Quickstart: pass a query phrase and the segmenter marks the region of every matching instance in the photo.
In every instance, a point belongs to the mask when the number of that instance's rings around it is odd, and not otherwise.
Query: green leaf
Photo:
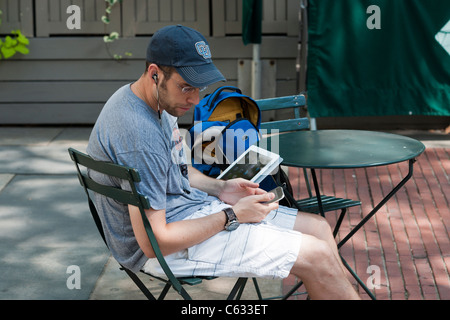
[[[113,42],[119,38],[119,33],[117,32],[113,32],[108,36],[104,36],[103,39],[105,43],[108,43]]]
[[[112,33],[108,36],[113,40],[117,40],[119,37],[119,33],[117,32],[110,32]]]
[[[18,30],[11,31],[12,36],[6,36],[4,40],[0,39],[0,59],[4,58],[5,59],[11,58],[13,56],[18,52],[25,55],[30,52],[27,46],[29,45],[29,39]]]
[[[29,45],[29,39],[25,36],[24,36],[20,30],[16,30],[11,32],[13,33],[11,34],[16,34],[17,36],[16,38],[18,42],[24,45]]]
[[[102,16],[101,19],[103,23],[108,24],[110,23],[110,19],[106,16]]]
[[[16,51],[14,48],[10,48],[5,46],[2,46],[0,49],[5,59],[7,59],[15,55]]]
[[[5,41],[4,46],[8,48],[11,48],[17,45],[17,40],[12,38],[13,37],[7,36],[5,39]]]
[[[24,44],[20,44],[16,46],[15,49],[18,52],[25,55],[29,54],[29,50]]]

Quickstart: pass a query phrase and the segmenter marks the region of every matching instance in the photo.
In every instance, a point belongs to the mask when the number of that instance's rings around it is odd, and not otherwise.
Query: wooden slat
[[[80,81],[84,80],[95,81],[109,81],[113,79],[117,81],[121,81],[136,80],[142,73],[144,69],[144,63],[141,61],[128,61],[127,64],[121,64],[112,60],[90,61],[77,60],[73,61],[52,61],[27,60],[23,61],[3,61],[0,65],[0,81],[37,81],[41,82],[58,80],[61,81]]]
[[[305,118],[301,119],[292,119],[276,121],[262,123],[261,125],[261,129],[269,131],[276,129],[279,132],[293,131],[300,130],[309,129],[309,122],[308,118]]]
[[[258,105],[263,113],[267,113],[267,111],[277,111],[277,115],[279,115],[279,110],[289,111],[290,115],[287,119],[276,121],[265,122],[261,124],[261,129],[268,130],[269,132],[274,129],[278,130],[278,132],[304,130],[309,128],[309,118],[301,118],[300,113],[300,108],[306,104],[306,98],[302,95],[292,95],[266,99],[261,99],[257,100]],[[278,120],[284,117],[277,117]]]
[[[112,81],[108,82],[102,81],[83,82],[69,81],[66,82],[56,81],[54,82],[7,82],[1,84],[0,99],[0,103],[68,103],[72,102],[95,103],[106,102],[109,97],[121,86],[128,82]]]
[[[105,103],[56,103],[34,104],[6,104],[0,103],[0,125],[10,125],[33,124],[39,125],[44,124],[58,125],[71,124],[87,124],[92,125],[98,117]]]
[[[137,21],[141,22],[154,21],[158,21],[159,17],[159,7],[160,2],[156,1],[140,0],[139,4],[138,2],[136,7],[140,9],[139,10],[135,8],[134,10],[138,12],[140,11],[144,11],[144,8],[146,8],[146,19]],[[124,12],[124,16],[126,16],[127,10],[128,8],[123,7]],[[134,36],[137,33],[133,33]]]
[[[0,0],[0,9],[3,13],[1,17],[2,22],[0,26],[0,34],[9,34],[13,30],[20,29],[24,35],[31,38],[34,34],[33,23],[34,25],[33,6],[33,0]]]
[[[51,35],[104,34],[108,34],[113,31],[121,31],[121,18],[119,5],[114,6],[110,17],[111,23],[106,25],[101,21],[101,17],[105,14],[106,4],[104,0],[93,0],[89,1],[75,0],[68,1],[69,0],[36,0],[36,33],[38,37],[47,37]],[[79,6],[81,10],[81,29],[67,29],[67,20],[71,15],[67,13],[67,9],[71,4]]]
[[[206,0],[175,0],[171,1],[159,0],[151,0],[132,2],[129,0],[124,0],[122,16],[123,16],[123,32],[124,36],[129,37],[140,35],[151,36],[159,29],[165,26],[175,24],[179,24],[196,29],[206,37],[210,35],[210,22],[209,15],[210,1]]]
[[[296,0],[288,0],[287,5],[287,17],[288,21],[287,26],[287,36],[298,36],[299,34],[299,19],[300,1]]]
[[[169,23],[173,21],[172,17],[171,2],[172,1],[159,1],[160,5],[160,9],[159,13],[160,13],[159,17],[159,21],[165,22],[169,22]],[[139,8],[136,8],[136,10],[139,10]]]
[[[279,96],[288,95],[293,93],[294,92],[298,91],[297,89],[297,85],[295,79],[288,80],[282,79],[278,79],[277,82],[277,90],[276,88],[277,96]]]
[[[287,1],[265,0],[263,2],[263,33],[287,34],[287,26],[288,22],[287,9]]]
[[[195,21],[195,20],[197,16],[197,12],[196,8],[195,3],[196,0],[185,0],[184,3],[184,12],[185,16],[184,17],[185,21]]]
[[[298,107],[305,106],[306,102],[305,96],[301,95],[294,95],[292,96],[288,96],[275,98],[263,99],[257,101],[258,105],[262,111],[269,110],[277,110],[287,108],[293,108]]]
[[[26,56],[20,55],[14,56],[11,60],[102,60],[112,60],[101,37],[56,37],[54,38],[34,38],[30,39],[30,54]],[[211,48],[214,62],[218,59],[245,59],[252,58],[252,47],[243,45],[241,37],[228,37],[226,38],[207,38]],[[298,39],[294,37],[263,37],[264,44],[261,49],[261,59],[295,59],[297,54],[297,43]],[[116,52],[123,53],[129,50],[133,55],[132,60],[138,60],[145,61],[147,47],[151,37],[138,37],[136,38],[122,38],[114,43],[110,46],[111,52]],[[127,59],[120,62],[125,64],[131,59]]]
[[[126,63],[119,63],[113,60],[108,60],[92,61],[88,60],[62,61],[46,61],[26,60],[24,61],[3,61],[0,64],[0,81],[7,82],[40,81],[38,82],[55,81],[119,81],[132,82],[139,78],[145,69],[145,65],[143,61],[131,60]],[[237,79],[237,74],[236,61],[232,59],[227,60],[218,60],[215,65],[221,70],[227,79]]]

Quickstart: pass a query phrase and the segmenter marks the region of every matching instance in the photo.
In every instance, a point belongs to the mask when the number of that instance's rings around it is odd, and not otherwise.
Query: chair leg
[[[338,219],[333,232],[333,237],[335,238],[338,232],[342,222],[347,210],[345,209],[347,208],[343,208]]]
[[[143,283],[137,276],[137,275],[126,268],[125,267],[121,267],[129,276],[138,287],[141,291],[147,298],[149,300],[156,300],[156,299],[151,293],[148,289]]]
[[[236,300],[240,300],[242,296],[243,292],[244,291],[247,280],[247,278],[244,283],[243,281],[243,285],[240,288],[236,297]]]
[[[239,290],[239,294],[237,295],[237,299],[239,299],[246,284],[247,280],[247,278],[239,278],[235,284],[228,297],[227,300],[233,300],[238,292]]]
[[[170,282],[168,282],[163,289],[158,298],[158,300],[164,300],[164,299],[172,285]]]
[[[290,297],[296,295],[295,292],[303,285],[303,281],[299,281],[291,290],[282,297],[282,300],[286,300]],[[302,293],[298,293],[301,294],[305,294],[303,291]]]
[[[258,296],[259,301],[260,300],[263,300],[261,292],[256,278],[252,278],[256,292]]]
[[[368,288],[365,284],[353,270],[341,255],[341,259],[345,267],[351,274],[358,283],[369,296],[372,300],[376,300],[375,296],[373,294]]]

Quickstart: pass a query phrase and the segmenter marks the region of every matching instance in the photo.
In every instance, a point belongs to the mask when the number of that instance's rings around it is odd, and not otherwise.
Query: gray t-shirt
[[[151,207],[156,210],[166,209],[166,219],[168,223],[183,219],[216,199],[197,189],[190,187],[186,169],[186,157],[182,145],[182,138],[179,131],[176,118],[163,111],[160,120],[157,113],[134,94],[129,84],[119,89],[106,103],[92,131],[87,149],[87,153],[95,159],[125,165],[137,169],[141,177],[141,182],[136,185],[138,191],[148,197]],[[104,227],[105,236],[109,247],[114,257],[124,266],[134,271],[140,270],[147,260],[137,243],[132,228],[127,206],[95,194],[95,203]],[[121,187],[129,190],[129,185],[123,181],[114,180],[96,172],[90,171],[91,177],[98,182]]]

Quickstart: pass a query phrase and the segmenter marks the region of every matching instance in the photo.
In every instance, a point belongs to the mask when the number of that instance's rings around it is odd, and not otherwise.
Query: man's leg
[[[313,236],[318,239],[322,240],[328,243],[334,254],[339,261],[341,265],[343,270],[346,270],[341,261],[336,242],[333,236],[331,227],[326,219],[321,216],[317,214],[303,213],[299,212],[295,221],[294,230]]]
[[[294,229],[303,233],[302,245],[299,254],[291,272],[300,278],[304,283],[309,295],[313,299],[360,299],[347,277],[338,252],[335,240],[333,238],[331,229],[327,221],[320,216],[303,213],[299,213],[295,224]]]

